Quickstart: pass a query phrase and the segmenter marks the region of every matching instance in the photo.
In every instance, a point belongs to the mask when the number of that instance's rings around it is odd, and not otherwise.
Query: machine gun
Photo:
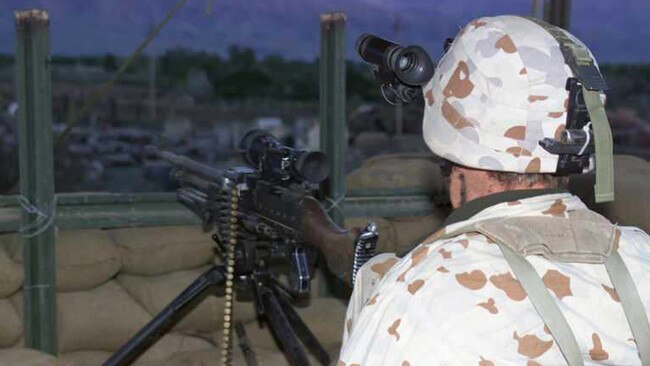
[[[147,349],[187,313],[188,309],[202,299],[209,289],[224,287],[224,329],[221,350],[221,364],[230,364],[231,358],[234,294],[244,290],[251,290],[258,315],[269,323],[291,365],[309,365],[308,360],[298,340],[324,365],[329,364],[329,356],[292,307],[291,301],[308,293],[318,250],[322,251],[330,271],[347,283],[353,281],[357,271],[374,253],[378,237],[376,226],[370,222],[365,229],[355,232],[343,230],[331,221],[315,196],[317,185],[328,177],[330,167],[326,154],[292,149],[281,144],[275,137],[261,130],[255,130],[247,134],[240,145],[248,166],[233,167],[222,171],[175,154],[149,146],[147,154],[166,160],[172,165],[172,177],[181,184],[177,192],[177,200],[188,208],[201,219],[204,232],[211,232],[221,264],[214,266],[195,281],[103,364],[107,366],[128,365]],[[242,347],[249,365],[255,365],[254,355],[249,347]],[[237,325],[237,334],[243,334],[243,327]],[[279,277],[287,277],[287,281],[281,281]]]

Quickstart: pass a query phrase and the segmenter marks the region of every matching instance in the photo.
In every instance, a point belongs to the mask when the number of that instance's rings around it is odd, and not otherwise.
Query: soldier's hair
[[[521,173],[490,171],[486,171],[489,175],[500,183],[509,188],[522,187],[530,187],[540,183],[547,188],[556,189],[567,189],[569,182],[569,176],[558,176],[548,173]],[[473,168],[464,167],[445,159],[441,159],[440,164],[441,173],[444,178],[448,180],[454,166],[472,170]],[[460,175],[461,181],[464,184],[464,175]],[[462,183],[461,189],[467,187]],[[460,193],[464,193],[462,189]]]
[[[489,174],[499,182],[509,187],[525,186],[529,187],[540,183],[549,188],[567,189],[569,181],[569,176],[558,176],[546,173],[527,173],[525,174],[509,172],[505,172],[489,171]]]

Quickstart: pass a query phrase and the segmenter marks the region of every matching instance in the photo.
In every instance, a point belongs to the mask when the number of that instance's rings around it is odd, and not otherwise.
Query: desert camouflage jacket
[[[482,235],[471,233],[436,241],[436,233],[401,259],[391,254],[380,254],[364,265],[359,273],[348,309],[339,366],[366,365],[528,365],[566,365],[562,354],[496,245]],[[527,256],[557,302],[574,333],[587,364],[640,365],[635,343],[616,292],[603,264],[553,263],[539,256]],[[568,193],[544,195],[496,204],[481,211],[466,220],[447,226],[447,232],[477,221],[491,218],[550,215],[564,218],[569,211],[587,208],[578,198]],[[629,227],[618,227],[617,236],[619,251],[633,278],[646,310],[650,314],[650,237],[640,229]]]

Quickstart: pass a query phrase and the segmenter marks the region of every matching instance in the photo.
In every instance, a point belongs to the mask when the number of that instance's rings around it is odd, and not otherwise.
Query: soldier
[[[598,89],[605,89],[590,51],[569,33],[536,20],[515,16],[501,16],[474,20],[462,29],[438,65],[433,78],[423,90],[425,99],[423,130],[425,142],[445,163],[452,205],[456,209],[445,222],[445,226],[401,259],[391,254],[379,254],[363,266],[358,274],[348,310],[339,365],[467,365],[650,364],[650,236],[638,228],[617,226],[587,208],[581,200],[565,190],[569,173],[586,172],[595,167],[598,177],[596,193],[599,200],[611,198],[611,140]],[[591,116],[589,124],[573,124],[572,91],[579,92]]]

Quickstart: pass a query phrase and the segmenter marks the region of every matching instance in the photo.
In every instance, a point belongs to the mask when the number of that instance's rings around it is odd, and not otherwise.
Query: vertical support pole
[[[395,128],[394,135],[398,136],[402,135],[403,131],[403,104],[401,100],[397,100],[394,106],[395,112]],[[396,12],[393,25],[394,41],[400,43],[401,19],[400,14]]]
[[[546,0],[545,4],[544,13],[544,20],[549,23],[555,25],[569,31],[570,24],[571,0]]]
[[[397,101],[395,104],[395,131],[394,135],[399,136],[403,134],[403,105],[401,101]]]
[[[15,12],[16,32],[16,88],[18,96],[20,189],[23,204],[21,238],[25,278],[23,287],[25,335],[26,346],[53,354],[57,354],[55,272],[55,232],[53,220],[55,202],[54,195],[52,113],[52,104],[49,33],[49,14],[41,9]]]
[[[543,17],[543,6],[544,8],[543,0],[532,0],[531,16],[533,17],[542,19]]]
[[[561,27],[566,30],[570,30],[571,7],[571,0],[562,0],[561,20],[560,27]]]
[[[333,164],[329,178],[322,185],[321,192],[325,200],[325,205],[333,221],[341,227],[344,223],[343,203],[345,195],[345,180],[344,161],[347,145],[346,122],[345,117],[346,113],[345,38],[345,29],[346,17],[343,12],[321,14],[320,18],[321,28],[320,83],[320,146],[322,151],[327,154]]]
[[[149,119],[153,122],[156,118],[157,100],[156,80],[157,72],[156,68],[157,60],[156,54],[152,51],[151,55],[149,57],[149,88],[148,92],[149,100]]]

